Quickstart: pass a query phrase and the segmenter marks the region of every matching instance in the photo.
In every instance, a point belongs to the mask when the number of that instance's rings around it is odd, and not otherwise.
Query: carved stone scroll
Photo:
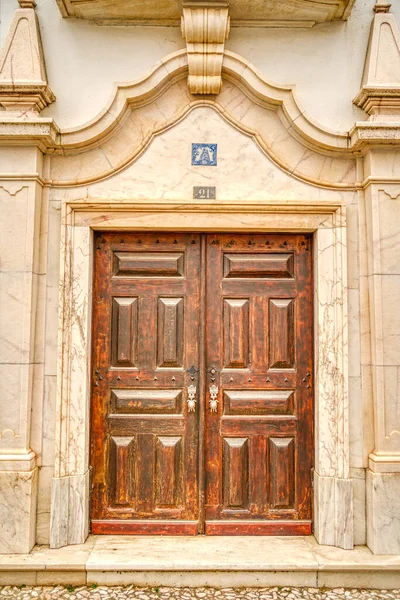
[[[222,83],[221,75],[225,41],[228,37],[230,28],[230,19],[228,15],[228,2],[196,2],[192,1],[183,3],[182,34],[187,44],[189,72],[188,83],[189,89],[192,94],[219,94]]]

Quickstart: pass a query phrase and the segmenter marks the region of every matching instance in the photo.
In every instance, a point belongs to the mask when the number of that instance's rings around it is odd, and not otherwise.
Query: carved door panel
[[[189,368],[199,366],[200,236],[195,234],[158,234],[104,233],[95,235],[95,268],[93,295],[93,359],[92,364],[93,388],[91,410],[91,449],[92,483],[91,516],[93,533],[177,533],[196,534],[198,527],[198,410],[189,411],[188,387],[193,384],[198,389],[198,374]]]
[[[207,237],[207,271],[206,275],[207,305],[206,339],[208,372],[207,379],[208,396],[206,410],[206,500],[206,534],[311,534],[311,471],[313,463],[312,340],[312,283],[311,238],[303,235],[250,235],[214,234]]]

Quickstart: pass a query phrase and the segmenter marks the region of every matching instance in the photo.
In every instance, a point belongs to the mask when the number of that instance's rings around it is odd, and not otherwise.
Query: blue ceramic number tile
[[[217,166],[217,144],[192,143],[192,165],[203,166]]]

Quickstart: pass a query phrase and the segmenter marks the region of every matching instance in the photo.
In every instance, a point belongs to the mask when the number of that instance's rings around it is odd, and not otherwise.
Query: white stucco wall
[[[0,44],[2,47],[10,23],[12,18],[13,13],[16,8],[18,8],[18,0],[0,0]]]
[[[275,82],[296,85],[296,94],[303,108],[311,118],[328,127],[337,130],[349,130],[356,120],[365,120],[365,114],[351,103],[360,88],[375,0],[357,0],[348,22],[338,22],[325,24],[309,29],[271,29],[265,30],[233,29],[225,47],[244,56],[259,69],[269,79]],[[400,19],[400,0],[394,0],[392,11]]]
[[[364,114],[353,106],[352,101],[359,88],[375,0],[357,0],[349,21],[322,25],[309,29],[232,29],[226,48],[244,56],[260,69],[266,78],[279,83],[296,84],[296,92],[302,106],[309,116],[318,122],[335,130],[348,130],[356,119],[365,118]],[[94,117],[105,105],[113,92],[115,82],[131,81],[141,77],[163,56],[185,46],[179,28],[129,27],[101,27],[82,21],[62,18],[54,0],[38,0],[37,12],[40,22],[50,85],[58,100],[41,114],[54,117],[61,128],[77,126]],[[0,0],[0,37],[3,42],[14,9],[18,6],[17,0]],[[394,0],[391,12],[400,20],[400,1]]]

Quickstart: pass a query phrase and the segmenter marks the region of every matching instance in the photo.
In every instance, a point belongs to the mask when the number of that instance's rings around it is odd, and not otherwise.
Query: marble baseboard
[[[315,507],[315,536],[320,544],[335,546],[345,549],[353,549],[353,497],[352,480],[329,477],[322,477],[315,473],[314,485],[315,489],[314,503]],[[51,519],[50,526],[50,548],[58,548],[72,544],[83,544],[88,536],[89,517],[88,513],[89,501],[89,471],[82,475],[58,478],[53,478],[52,487]]]
[[[35,544],[37,491],[38,483],[38,469],[36,468],[31,471],[20,472],[16,471],[6,471],[0,472],[0,554],[22,554],[29,553]]]
[[[364,546],[366,543],[366,486],[365,477],[366,479],[365,469],[352,468],[350,471],[353,483],[353,496],[354,518],[354,546]]]
[[[52,494],[50,528],[50,548],[58,548],[68,545],[80,544],[84,543],[88,535],[89,529],[89,470],[85,474],[59,478],[53,478],[52,485]]]
[[[85,542],[89,532],[89,470],[84,475],[74,476],[70,476],[69,503],[69,521],[68,544],[81,544]]]
[[[368,470],[366,483],[367,499],[367,544],[373,553],[383,555],[400,554],[400,473],[378,473]]]
[[[321,544],[347,549],[353,549],[353,499],[352,480],[321,476],[316,473],[314,475],[314,531],[317,541]]]
[[[68,545],[68,523],[69,503],[68,499],[69,479],[68,477],[63,477],[61,478],[53,478],[52,482],[51,501],[50,530],[50,548],[59,548]]]

